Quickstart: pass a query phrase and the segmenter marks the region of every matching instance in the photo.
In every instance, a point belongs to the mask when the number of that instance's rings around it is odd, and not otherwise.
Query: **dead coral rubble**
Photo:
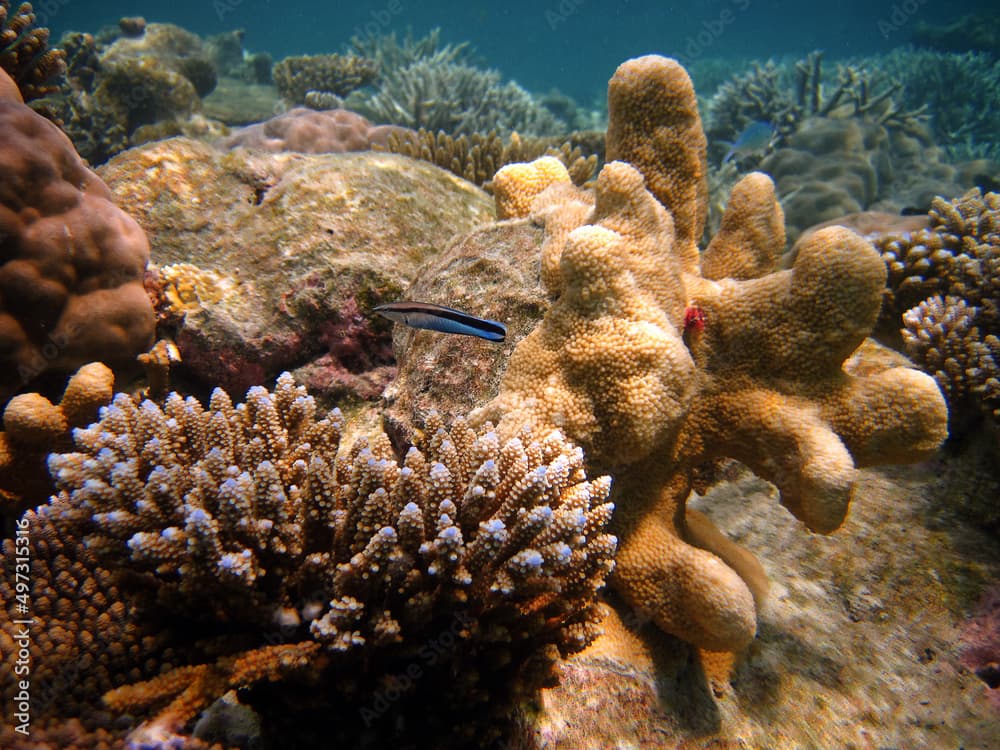
[[[436,422],[398,464],[384,435],[340,449],[340,412],[318,415],[312,398],[285,373],[273,392],[255,386],[237,407],[218,389],[207,408],[172,393],[162,406],[118,396],[97,424],[75,434],[78,452],[56,455],[49,462],[60,493],[27,521],[95,557],[94,569],[122,571],[114,578],[138,632],[156,632],[156,649],[144,641],[144,664],[160,664],[162,673],[139,683],[139,663],[101,683],[121,685],[104,697],[114,714],[157,714],[133,739],[158,728],[178,733],[214,700],[235,687],[259,713],[267,732],[281,733],[283,741],[383,739],[398,737],[436,747],[469,743],[469,732],[498,730],[512,699],[552,681],[555,659],[583,648],[597,636],[600,613],[596,595],[610,569],[616,539],[603,531],[611,515],[608,478],[586,481],[582,452],[554,431],[523,431],[503,443],[488,425],[477,433],[459,421],[449,429]],[[82,641],[75,646],[81,658],[102,659]],[[377,701],[388,689],[398,696],[387,708]],[[99,627],[97,620],[76,623],[81,634]]]

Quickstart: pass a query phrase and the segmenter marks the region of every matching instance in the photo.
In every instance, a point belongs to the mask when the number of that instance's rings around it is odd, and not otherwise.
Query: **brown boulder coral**
[[[554,300],[540,325],[515,350],[498,396],[473,418],[499,420],[500,433],[557,427],[583,447],[591,465],[615,476],[616,530],[621,540],[612,584],[625,599],[667,631],[710,651],[735,651],[747,646],[756,631],[755,597],[763,595],[765,577],[756,560],[716,531],[705,517],[684,510],[695,467],[715,457],[735,457],[780,488],[783,503],[812,530],[827,533],[841,525],[853,495],[856,466],[924,459],[946,435],[946,407],[932,379],[914,369],[896,368],[855,377],[844,366],[876,322],[885,279],[885,266],[869,243],[843,228],[824,228],[802,244],[792,269],[775,270],[784,241],[782,214],[767,176],[751,173],[736,186],[720,231],[699,259],[696,244],[706,212],[704,140],[690,79],[677,62],[651,55],[624,63],[611,81],[608,156],[633,159],[642,171],[620,160],[607,164],[598,177],[591,210],[586,195],[564,181],[548,188],[529,168],[504,168],[495,181],[498,205],[519,206],[534,194],[529,215],[546,226],[542,279]]]
[[[49,462],[59,493],[49,504],[25,515],[41,591],[64,580],[50,553],[78,547],[95,580],[86,584],[103,592],[115,585],[122,644],[109,660],[90,649],[102,639],[87,636],[52,654],[31,654],[51,666],[97,659],[115,670],[96,681],[113,713],[156,717],[130,735],[133,742],[180,733],[199,712],[232,688],[259,713],[265,732],[299,747],[341,742],[350,747],[384,746],[403,737],[415,747],[470,746],[470,731],[480,738],[502,729],[512,701],[552,681],[557,657],[581,650],[597,636],[601,611],[596,595],[611,568],[616,539],[603,531],[611,515],[608,478],[586,481],[582,452],[555,431],[523,432],[503,443],[489,426],[475,432],[459,420],[448,430],[438,420],[398,463],[384,435],[340,449],[342,418],[338,410],[318,415],[313,399],[285,373],[273,392],[255,386],[236,407],[221,390],[214,391],[208,408],[172,393],[162,407],[148,401],[138,405],[120,393],[99,422],[75,434],[78,452],[54,455]],[[57,696],[37,720],[52,726],[78,716],[92,729],[114,729],[92,693],[65,713]],[[99,628],[99,613],[73,619],[59,604],[57,615],[83,634]],[[0,695],[14,694],[12,685],[0,681]],[[15,626],[0,621],[0,640]]]
[[[16,99],[4,98],[0,100],[0,130],[5,135],[0,146],[0,358],[5,373],[0,377],[0,396],[7,395],[46,370],[70,370],[97,359],[112,365],[129,363],[152,343],[154,324],[152,306],[143,287],[143,277],[149,254],[149,245],[139,224],[113,204],[108,187],[81,161],[68,138],[58,128]]]

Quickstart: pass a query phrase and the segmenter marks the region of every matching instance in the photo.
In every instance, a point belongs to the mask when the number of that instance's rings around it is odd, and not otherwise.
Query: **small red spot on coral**
[[[706,324],[706,320],[704,312],[701,308],[692,305],[687,307],[684,314],[684,333],[690,332],[701,333],[704,329]]]

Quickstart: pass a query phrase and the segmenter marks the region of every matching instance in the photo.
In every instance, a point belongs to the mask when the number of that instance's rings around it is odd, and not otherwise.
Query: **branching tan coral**
[[[4,70],[16,84],[25,102],[56,91],[58,86],[55,80],[66,70],[65,55],[61,49],[48,49],[49,29],[34,27],[36,16],[30,3],[21,3],[13,12],[9,0],[0,0],[0,69]],[[5,85],[0,82],[0,89]]]
[[[106,708],[150,717],[130,734],[130,741],[186,733],[192,718],[227,691],[238,688],[272,732],[296,710],[299,720],[283,734],[310,746],[313,732],[345,746],[357,746],[359,737],[421,737],[421,747],[470,746],[469,732],[489,733],[504,725],[512,701],[553,682],[559,657],[581,650],[598,636],[601,609],[596,597],[612,567],[616,539],[603,531],[611,518],[609,479],[586,480],[582,451],[551,429],[537,434],[526,428],[504,442],[490,425],[474,431],[460,418],[448,430],[436,416],[400,462],[383,434],[340,449],[343,418],[338,410],[320,415],[312,398],[285,373],[273,391],[252,387],[244,404],[234,405],[220,389],[213,393],[208,407],[172,392],[162,406],[118,394],[95,425],[74,432],[77,451],[53,454],[48,461],[58,492],[49,502],[24,517],[43,547],[28,551],[40,561],[38,591],[76,579],[95,591],[115,586],[122,645],[116,648],[88,635],[53,663],[98,659],[89,646],[114,649],[113,672],[98,674]],[[376,728],[363,713],[401,673],[411,681]],[[99,616],[68,599],[57,614],[82,634],[100,627]],[[55,700],[43,718],[54,721],[93,713],[94,691],[68,715]],[[75,555],[85,563],[80,575],[64,575],[62,557]],[[0,614],[0,639],[14,629]],[[14,688],[0,676],[0,694],[7,697]],[[419,686],[409,665],[421,666]],[[428,663],[424,649],[437,649]]]
[[[976,324],[977,309],[969,305],[962,298],[933,296],[904,313],[902,334],[908,354],[927,371],[932,374],[951,404],[958,405],[970,400],[997,420],[1000,420],[1000,338],[994,334],[983,334]]]
[[[792,269],[776,270],[777,253],[784,243],[779,207],[768,177],[753,173],[736,185],[719,234],[700,264],[695,243],[704,221],[704,143],[690,81],[676,62],[652,56],[623,63],[610,85],[609,153],[636,161],[607,163],[597,178],[592,211],[587,212],[557,184],[531,201],[530,218],[559,229],[547,238],[551,274],[544,279],[553,301],[541,324],[516,347],[497,398],[473,416],[499,420],[501,435],[528,424],[534,429],[557,427],[582,445],[593,466],[614,475],[615,527],[621,540],[612,582],[619,594],[664,629],[711,652],[745,648],[757,629],[755,600],[764,596],[760,566],[713,530],[705,517],[688,517],[685,507],[695,466],[716,457],[735,457],[780,488],[783,503],[813,531],[830,532],[842,523],[852,498],[856,466],[925,458],[946,435],[946,407],[932,378],[903,367],[851,376],[844,361],[862,344],[877,318],[887,271],[871,244],[843,228],[822,229],[802,244]]]
[[[880,321],[881,332],[890,337],[901,328],[905,348],[919,366],[936,378],[952,407],[954,417],[985,413],[996,419],[1000,414],[1000,387],[997,383],[997,370],[1000,359],[997,342],[1000,335],[1000,193],[982,193],[976,189],[955,200],[933,199],[928,228],[905,234],[894,233],[877,236],[876,243],[889,270],[889,281]]]

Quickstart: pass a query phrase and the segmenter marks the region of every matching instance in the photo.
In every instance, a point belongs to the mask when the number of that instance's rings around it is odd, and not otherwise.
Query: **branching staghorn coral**
[[[456,45],[448,44],[442,46],[440,40],[440,28],[434,28],[426,36],[415,39],[412,35],[412,30],[408,29],[401,42],[397,40],[396,33],[384,34],[368,34],[351,37],[349,48],[351,54],[374,61],[381,71],[401,69],[419,60],[424,60],[433,64],[442,64],[463,62],[471,63],[472,53],[469,43],[465,42]]]
[[[401,69],[383,70],[378,90],[370,96],[358,94],[347,99],[346,106],[364,115],[375,122],[399,125],[415,129],[441,130],[453,135],[487,132],[493,130],[505,133],[515,131],[528,135],[547,135],[567,131],[567,126],[534,101],[530,94],[514,82],[503,82],[499,72],[459,63],[437,63],[425,60],[419,60]]]
[[[1000,418],[1000,385],[997,381],[1000,352],[996,337],[1000,336],[1000,193],[981,194],[978,188],[953,201],[935,197],[929,217],[929,228],[906,234],[885,234],[873,238],[889,270],[886,301],[882,309],[881,327],[890,335],[899,328],[902,315],[904,343],[908,354],[924,369],[934,375],[956,412],[981,410],[995,419]]]
[[[500,72],[475,67],[466,45],[438,47],[438,32],[434,31],[426,38],[414,41],[409,36],[401,47],[394,36],[354,38],[351,45],[355,52],[375,61],[379,65],[380,78],[377,90],[371,95],[358,91],[344,102],[347,108],[360,113],[377,123],[397,125],[434,132],[441,131],[453,136],[496,131],[505,135],[516,130],[522,135],[551,135],[565,132],[569,128],[515,82],[503,82]]]
[[[902,86],[898,97],[902,106],[913,109],[925,106],[929,115],[935,143],[951,151],[957,151],[967,143],[997,145],[1000,140],[1000,62],[983,53],[950,53],[899,47],[889,53],[864,60],[863,65],[879,69]]]
[[[781,136],[790,136],[809,117],[857,117],[906,132],[921,132],[921,123],[927,119],[924,105],[905,110],[900,104],[902,84],[875,67],[867,68],[864,61],[854,65],[838,65],[835,78],[823,71],[821,51],[815,51],[791,65],[777,65],[769,60],[766,64],[753,63],[749,72],[735,77],[721,85],[709,104],[707,134],[712,142],[735,140],[740,132],[751,122],[760,121],[771,123]]]
[[[812,530],[828,534],[842,524],[854,494],[856,466],[924,459],[940,444],[946,434],[946,408],[932,378],[908,367],[851,375],[848,359],[862,343],[876,321],[887,272],[871,244],[840,226],[821,230],[803,242],[793,268],[776,270],[784,242],[783,216],[768,176],[753,172],[735,185],[719,231],[701,255],[697,246],[706,215],[705,142],[691,80],[676,61],[649,55],[622,64],[609,84],[608,164],[600,171],[593,196],[574,187],[548,163],[507,166],[494,179],[498,216],[523,217],[545,225],[541,277],[553,301],[539,326],[515,348],[498,396],[471,418],[497,420],[499,432],[556,427],[583,446],[591,466],[614,475],[615,527],[621,542],[611,583],[624,599],[666,630],[708,651],[736,651],[755,636],[757,607],[766,587],[760,563],[717,531],[705,517],[685,510],[695,466],[717,457],[736,458],[779,487],[783,504]]]
[[[382,150],[401,154],[433,163],[469,181],[488,189],[497,170],[507,164],[528,161],[547,155],[559,158],[567,168],[574,184],[582,185],[593,176],[597,163],[597,156],[593,154],[585,156],[579,147],[566,142],[558,146],[545,139],[522,139],[515,131],[506,144],[494,131],[485,136],[475,133],[454,138],[442,132],[434,133],[421,129],[414,137],[401,138],[394,134],[389,136],[387,148],[376,146],[374,150]]]
[[[174,668],[106,694],[105,703],[115,712],[141,713],[161,709],[132,739],[158,732],[180,732],[206,706],[230,689],[241,688],[267,728],[290,738],[351,742],[399,737],[436,747],[469,741],[464,732],[498,730],[512,699],[551,681],[555,658],[582,649],[598,635],[600,614],[595,595],[611,568],[616,539],[602,531],[610,518],[609,479],[585,480],[582,452],[553,431],[523,431],[503,443],[489,425],[476,432],[459,420],[449,430],[433,420],[423,438],[398,464],[384,435],[340,451],[341,417],[337,410],[319,419],[312,399],[285,373],[272,393],[255,386],[237,407],[218,389],[207,408],[172,393],[162,406],[118,396],[96,424],[75,434],[78,452],[52,456],[50,465],[59,493],[35,515],[60,529],[60,538],[83,546],[101,568],[120,572],[118,585],[139,625],[154,623]],[[372,708],[386,688],[399,693],[390,710]],[[430,660],[424,650],[446,640]],[[376,711],[380,722],[367,721],[365,710]]]

